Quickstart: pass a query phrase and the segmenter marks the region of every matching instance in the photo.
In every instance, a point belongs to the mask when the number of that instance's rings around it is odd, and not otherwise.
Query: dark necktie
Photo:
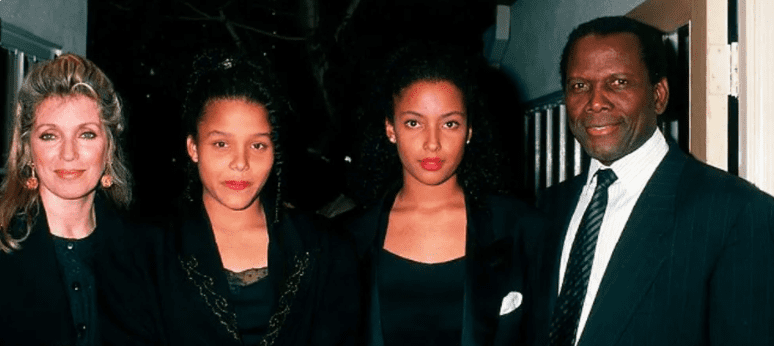
[[[587,290],[589,276],[592,266],[598,235],[605,211],[608,199],[607,189],[617,178],[612,170],[607,169],[597,171],[597,184],[591,200],[583,216],[572,245],[563,280],[562,288],[555,307],[549,337],[549,346],[574,346],[580,316]]]

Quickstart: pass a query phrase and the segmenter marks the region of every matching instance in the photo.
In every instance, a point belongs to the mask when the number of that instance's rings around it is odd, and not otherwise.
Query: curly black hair
[[[202,118],[205,107],[214,100],[230,99],[243,100],[262,105],[266,108],[272,129],[271,136],[274,147],[274,163],[269,178],[260,194],[262,201],[269,201],[274,198],[277,211],[283,205],[282,192],[282,171],[284,160],[282,142],[285,138],[286,125],[293,113],[287,98],[284,87],[274,73],[271,63],[266,59],[249,57],[243,53],[234,53],[224,50],[206,50],[194,59],[192,75],[187,85],[186,97],[183,105],[182,120],[185,137],[191,136],[196,138],[198,134],[198,126]],[[197,168],[190,160],[186,168],[189,181],[185,193],[189,199],[200,196],[202,187]]]
[[[354,155],[353,169],[348,178],[350,193],[359,203],[367,205],[378,199],[390,188],[402,182],[402,167],[395,144],[390,143],[385,133],[385,120],[394,121],[394,99],[406,88],[419,81],[439,82],[444,81],[451,82],[461,91],[466,108],[468,125],[474,130],[470,142],[465,148],[464,156],[457,170],[459,184],[467,196],[472,199],[474,205],[479,205],[485,194],[503,191],[502,173],[497,162],[503,157],[490,125],[490,116],[479,92],[479,79],[480,60],[468,54],[463,48],[431,42],[412,42],[402,47],[389,56],[383,68],[373,76],[374,83],[367,99],[368,103],[358,109],[358,122],[362,127],[359,140],[359,152]]]

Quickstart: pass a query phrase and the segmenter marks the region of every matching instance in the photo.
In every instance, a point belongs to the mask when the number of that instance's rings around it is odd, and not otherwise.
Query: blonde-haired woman
[[[67,54],[35,65],[26,77],[17,98],[14,119],[12,143],[0,192],[0,272],[3,278],[0,284],[0,331],[3,344],[57,344],[94,345],[99,343],[94,266],[112,233],[120,231],[124,226],[116,209],[126,208],[131,200],[130,175],[125,165],[118,138],[125,127],[120,102],[110,80],[94,63],[78,55]]]

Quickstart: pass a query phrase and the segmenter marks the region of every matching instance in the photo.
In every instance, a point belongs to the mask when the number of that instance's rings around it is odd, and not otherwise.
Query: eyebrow
[[[444,118],[456,115],[462,116],[466,116],[466,113],[465,113],[461,111],[453,111],[441,115],[442,118]],[[422,117],[424,117],[424,115],[420,113],[412,111],[406,111],[399,114],[402,115],[407,115],[405,114],[412,115]]]
[[[219,131],[215,130],[209,132],[204,136],[206,137],[219,136],[231,137],[234,135],[233,134],[226,132]],[[264,136],[271,137],[271,133],[256,133],[251,135],[252,136],[256,137],[260,137]]]
[[[33,129],[37,130],[43,127],[49,127],[58,128],[60,127],[55,124],[47,123],[42,123],[44,124],[40,124]],[[92,125],[93,126],[101,127],[101,123],[88,122],[90,123],[84,123],[77,126],[77,128],[82,128],[86,126]]]
[[[623,72],[612,72],[607,74],[606,77],[613,76],[633,76],[637,73],[621,71]],[[575,79],[581,79],[586,80],[591,79],[587,77],[582,75],[572,75],[568,74],[566,78],[567,81]]]

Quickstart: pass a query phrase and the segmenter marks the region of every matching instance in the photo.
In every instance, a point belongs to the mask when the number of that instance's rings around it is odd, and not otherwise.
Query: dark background
[[[316,209],[346,190],[343,171],[347,169],[344,158],[354,150],[351,140],[357,127],[353,120],[354,109],[362,102],[368,102],[363,93],[369,86],[368,74],[388,52],[408,39],[432,39],[460,45],[479,55],[483,53],[483,33],[495,23],[495,5],[513,3],[506,0],[331,0],[237,0],[222,2],[198,0],[103,0],[90,2],[87,54],[113,81],[124,102],[129,124],[126,147],[135,177],[136,209],[143,213],[162,214],[185,187],[183,168],[187,160],[179,122],[186,81],[193,56],[203,49],[215,47],[235,48],[269,57],[287,86],[298,117],[291,142],[289,174],[290,201],[301,208]],[[506,143],[507,166],[520,162],[521,149],[517,145],[523,124],[515,87],[508,78],[494,68],[485,73],[483,89],[492,99],[490,106],[501,130],[512,140]],[[514,190],[520,188],[519,168],[511,170]]]

